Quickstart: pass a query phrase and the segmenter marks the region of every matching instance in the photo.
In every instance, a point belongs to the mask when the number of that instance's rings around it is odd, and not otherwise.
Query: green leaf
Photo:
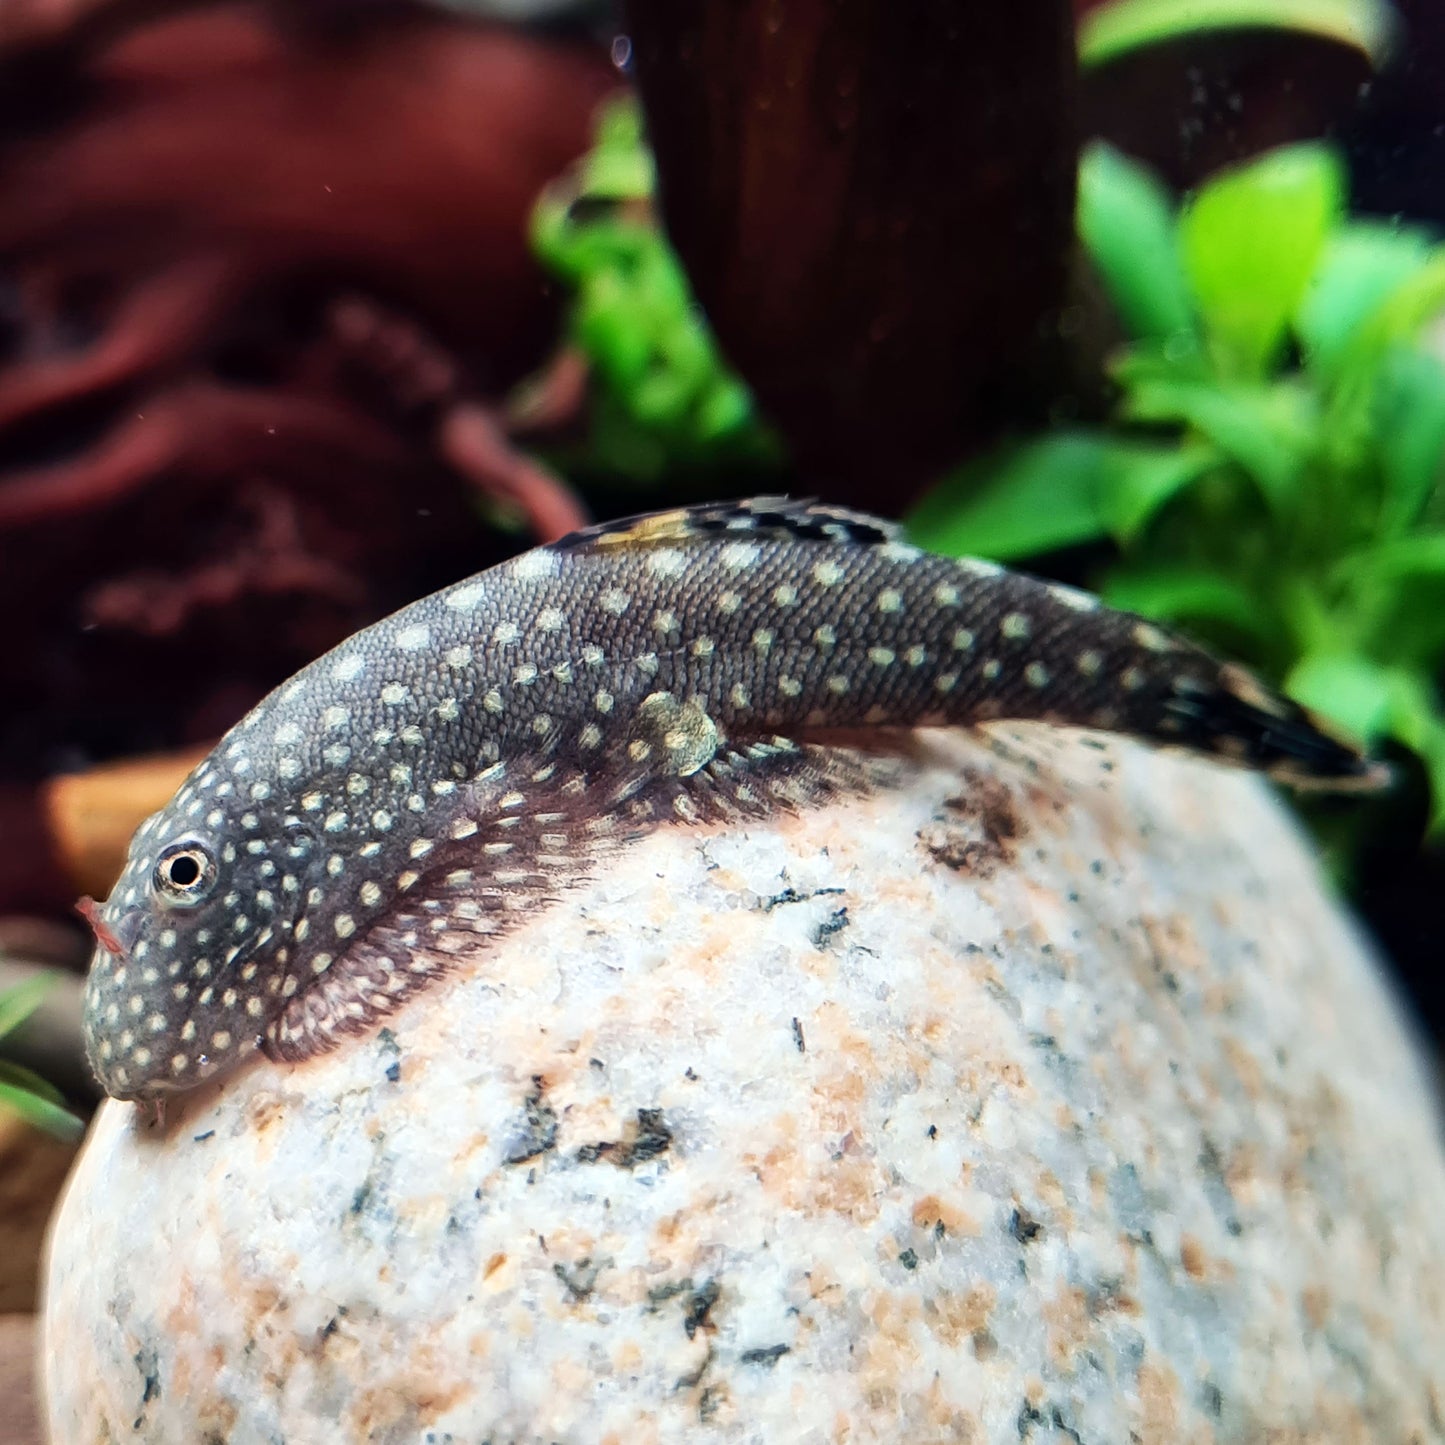
[[[1343,202],[1344,180],[1342,164],[1333,149],[1308,143],[1281,148],[1213,177],[1186,205],[1180,220],[1181,247],[1186,271],[1213,350],[1222,367],[1246,378],[1261,378],[1277,356],[1328,235],[1338,223]]]
[[[1288,516],[1295,504],[1313,450],[1317,427],[1313,397],[1307,389],[1291,383],[1262,386],[1160,380],[1141,383],[1126,392],[1120,415],[1133,422],[1182,424],[1193,429],[1249,475],[1277,515]]]
[[[1431,576],[1445,580],[1445,532],[1429,531],[1376,545],[1341,560],[1336,569],[1336,575],[1344,580],[1360,581],[1365,580],[1375,585],[1391,585],[1410,577]]]
[[[1193,315],[1179,254],[1172,203],[1164,186],[1149,170],[1100,141],[1084,149],[1079,174],[1078,229],[1127,327],[1134,335],[1161,338],[1193,329]]]
[[[1118,443],[1104,460],[1100,480],[1100,505],[1112,536],[1124,545],[1136,540],[1163,507],[1220,465],[1223,458],[1212,448],[1186,443],[1173,445],[1125,448]]]
[[[1445,532],[1423,532],[1368,547],[1336,562],[1328,580],[1348,601],[1347,614],[1356,633],[1374,655],[1391,662],[1438,669],[1445,646]]]
[[[55,982],[55,976],[48,973],[41,973],[0,993],[0,1040],[15,1031],[39,1006]]]
[[[1389,729],[1396,688],[1392,672],[1359,655],[1318,653],[1306,656],[1298,662],[1285,679],[1285,691],[1300,703],[1337,722],[1352,736],[1366,741],[1376,739]]]
[[[1348,360],[1356,367],[1372,366],[1391,347],[1401,343],[1415,343],[1426,324],[1436,319],[1445,308],[1445,248],[1436,247],[1423,265],[1399,284],[1366,316],[1357,329]]]
[[[921,500],[906,520],[907,531],[919,545],[946,555],[975,555],[1006,560],[1035,556],[1063,547],[1093,541],[1107,535],[1099,500],[1108,455],[1119,445],[1093,433],[1065,432],[1003,449],[954,471]]]
[[[0,1107],[8,1107],[28,1123],[64,1140],[71,1141],[80,1137],[84,1129],[83,1121],[63,1106],[60,1093],[33,1072],[9,1061],[0,1060]]]
[[[1342,227],[1327,243],[1298,309],[1294,323],[1312,367],[1333,378],[1351,361],[1351,345],[1367,317],[1399,287],[1422,271],[1431,253],[1430,239],[1421,231],[1381,221],[1356,221]]]
[[[1272,641],[1270,619],[1253,593],[1215,571],[1175,567],[1165,569],[1121,568],[1111,574],[1102,592],[1110,605],[1164,621],[1204,625],[1208,632],[1223,630],[1266,645]]]
[[[1388,55],[1396,27],[1395,16],[1385,0],[1188,0],[1114,0],[1093,10],[1080,21],[1078,43],[1080,63],[1086,67],[1095,67],[1144,47],[1185,36],[1231,28],[1288,29],[1318,35],[1361,50],[1377,68]]]
[[[634,96],[628,96],[607,104],[599,115],[596,145],[586,158],[582,169],[584,194],[599,200],[649,199],[655,190],[655,168],[652,153],[645,139],[640,108]]]
[[[1384,535],[1395,535],[1416,522],[1439,487],[1445,455],[1445,368],[1433,355],[1397,347],[1385,356],[1377,377],[1372,420],[1386,487],[1379,524]]]

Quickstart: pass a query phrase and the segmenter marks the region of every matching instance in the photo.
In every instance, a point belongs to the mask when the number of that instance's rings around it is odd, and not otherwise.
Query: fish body
[[[850,784],[845,754],[828,740],[857,730],[1037,719],[1127,734],[1265,769],[1292,781],[1347,786],[1376,779],[1372,766],[1292,703],[1186,641],[1089,596],[976,561],[939,558],[906,544],[889,523],[822,505],[763,499],[652,515],[579,532],[428,597],[350,638],[272,693],[230,731],[166,807],[138,829],[123,875],[94,919],[98,943],[84,1001],[87,1051],[100,1083],[115,1097],[149,1099],[192,1087],[256,1051],[301,1060],[384,1018],[466,952],[585,877],[600,854],[650,825],[745,816],[810,803]]]

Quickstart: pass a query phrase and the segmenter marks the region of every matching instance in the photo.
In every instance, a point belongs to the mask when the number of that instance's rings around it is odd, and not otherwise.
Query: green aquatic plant
[[[559,459],[569,472],[598,472],[647,484],[685,473],[771,470],[779,461],[778,443],[760,422],[750,392],[725,364],[691,292],[686,275],[658,225],[653,208],[655,172],[636,101],[625,99],[603,108],[593,148],[567,178],[545,192],[532,216],[531,244],[542,265],[570,291],[564,338],[587,359],[590,384],[588,434],[580,451]]]
[[[1099,66],[1153,45],[1225,30],[1242,29],[1296,31],[1360,49],[1376,67],[1385,59],[1396,31],[1396,15],[1386,0],[1188,0],[1114,0],[1091,10],[1080,20],[1078,35],[1079,59],[1085,67]]]
[[[1061,548],[1092,544],[1106,556],[1094,581],[1111,603],[1176,623],[1249,661],[1299,699],[1370,742],[1392,740],[1417,754],[1431,783],[1433,829],[1445,828],[1445,717],[1438,682],[1445,659],[1445,346],[1429,334],[1445,303],[1445,249],[1418,229],[1346,215],[1344,165],[1331,148],[1314,144],[1285,147],[1217,175],[1178,207],[1148,171],[1102,144],[1087,150],[1080,175],[1079,232],[1131,339],[1111,363],[1118,398],[1111,425],[1060,430],[1011,446],[958,470],[924,500],[909,520],[914,538],[933,549],[1034,562]]]
[[[67,1141],[78,1138],[83,1131],[83,1122],[67,1109],[60,1092],[34,1072],[8,1059],[0,1058],[0,1109],[9,1109],[31,1124]],[[0,1042],[17,1030],[36,1010],[54,982],[53,977],[43,974],[0,992]]]

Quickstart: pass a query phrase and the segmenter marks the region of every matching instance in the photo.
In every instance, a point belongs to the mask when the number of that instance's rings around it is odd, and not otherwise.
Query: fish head
[[[290,981],[286,966],[309,890],[318,841],[294,816],[283,816],[251,797],[217,797],[204,763],[165,808],[142,824],[131,842],[126,865],[104,905],[83,899],[79,907],[97,937],[84,993],[83,1034],[90,1066],[107,1094],[119,1099],[150,1100],[188,1089],[236,1065],[259,1046],[267,1024],[283,1010]]]

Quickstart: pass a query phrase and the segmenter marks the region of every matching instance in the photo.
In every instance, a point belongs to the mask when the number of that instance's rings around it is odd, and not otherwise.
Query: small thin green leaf
[[[1345,186],[1342,162],[1326,145],[1304,144],[1281,148],[1215,176],[1187,202],[1179,223],[1185,269],[1213,349],[1222,366],[1246,378],[1262,377],[1278,354],[1326,240],[1340,220]]]
[[[977,555],[1005,561],[1035,556],[1063,547],[1097,540],[1107,534],[1098,502],[1106,457],[1117,444],[1091,433],[1073,432],[1051,435],[1030,443],[1009,446],[954,471],[922,499],[906,520],[907,531],[919,545],[946,555]]]
[[[1432,354],[1395,347],[1385,358],[1377,376],[1372,419],[1386,486],[1380,522],[1385,535],[1394,535],[1415,523],[1440,485],[1445,457],[1445,368]]]
[[[1251,592],[1214,571],[1179,568],[1153,570],[1132,567],[1116,569],[1108,579],[1102,593],[1110,605],[1164,621],[1198,625],[1202,623],[1209,632],[1220,630],[1264,643],[1270,642],[1270,618]]]
[[[1393,584],[1410,577],[1428,576],[1445,579],[1445,532],[1430,531],[1380,544],[1342,559],[1336,569],[1336,576],[1342,580],[1359,582],[1365,580],[1377,586]]]
[[[1396,26],[1395,16],[1385,0],[1188,0],[1114,0],[1093,10],[1080,21],[1078,37],[1079,59],[1084,67],[1094,67],[1151,45],[1191,35],[1233,28],[1261,28],[1295,30],[1327,38],[1362,51],[1377,68],[1389,53]]]
[[[1445,533],[1424,532],[1368,547],[1337,562],[1329,580],[1348,597],[1348,613],[1353,627],[1373,655],[1392,662],[1436,670],[1445,651]]]
[[[1223,459],[1214,448],[1185,443],[1166,447],[1151,446],[1128,449],[1116,446],[1101,466],[1101,507],[1113,538],[1124,544],[1134,541],[1164,506],[1220,465]]]
[[[1177,382],[1161,380],[1139,384],[1126,393],[1120,415],[1134,422],[1182,424],[1193,429],[1249,475],[1277,515],[1288,516],[1294,506],[1314,448],[1316,428],[1312,395],[1305,389],[1285,382],[1266,387],[1224,384],[1217,382]]]
[[[1359,655],[1318,653],[1306,656],[1297,663],[1285,680],[1285,691],[1298,702],[1337,722],[1351,735],[1362,740],[1374,740],[1389,730],[1396,685],[1391,671]]]
[[[1084,149],[1079,174],[1078,229],[1129,331],[1136,336],[1161,338],[1193,329],[1193,315],[1179,255],[1173,204],[1165,187],[1148,169],[1100,141]]]
[[[1431,253],[1431,242],[1424,232],[1383,221],[1354,221],[1340,228],[1327,243],[1298,309],[1294,324],[1312,367],[1333,378],[1350,362],[1352,343],[1367,317],[1398,288],[1422,271]]]
[[[84,1129],[83,1121],[64,1107],[58,1092],[31,1071],[9,1061],[0,1060],[0,1107],[7,1107],[30,1124],[66,1141],[78,1140]]]
[[[48,973],[41,973],[0,993],[0,1039],[13,1032],[37,1009],[54,984],[55,976]]]
[[[1352,366],[1367,367],[1375,364],[1382,354],[1395,345],[1416,342],[1422,329],[1445,309],[1445,247],[1436,247],[1424,264],[1393,289],[1362,321],[1356,331],[1348,360]]]
[[[1107,368],[1111,378],[1120,388],[1125,390],[1151,382],[1184,383],[1202,383],[1216,380],[1215,374],[1193,337],[1182,333],[1176,333],[1162,342],[1144,342],[1127,348],[1110,359]]]

